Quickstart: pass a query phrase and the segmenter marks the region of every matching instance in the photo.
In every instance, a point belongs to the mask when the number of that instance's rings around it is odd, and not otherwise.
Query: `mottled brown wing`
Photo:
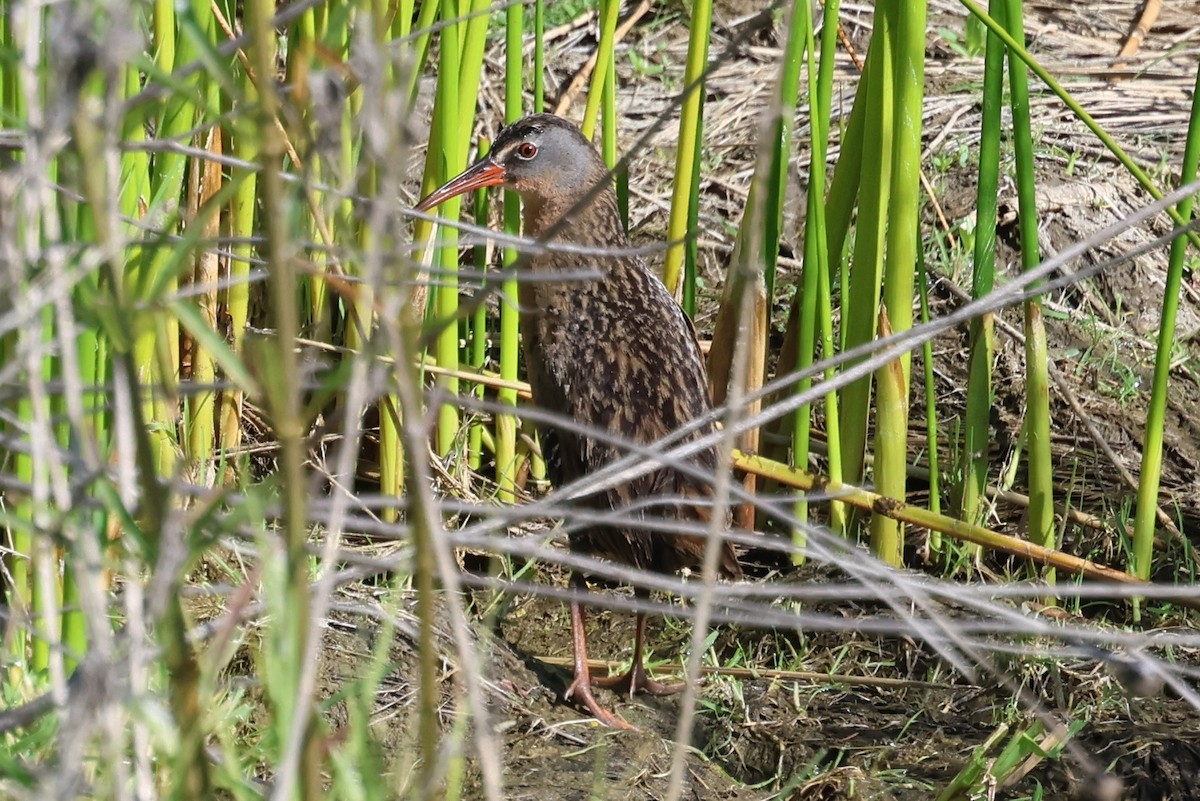
[[[550,362],[575,421],[606,432],[619,441],[647,445],[658,442],[710,411],[706,378],[696,338],[685,315],[657,279],[645,272],[629,280],[619,298],[589,299],[594,306],[613,312],[598,320],[591,314],[584,331],[578,330],[563,342],[592,343],[590,348]],[[608,490],[600,506],[621,512],[635,506],[642,519],[674,519],[686,522],[689,528],[708,525],[711,514],[712,485],[667,466]],[[683,568],[700,568],[705,538],[648,531],[627,525],[589,534],[588,547],[644,567],[670,572]],[[584,469],[589,473],[628,454],[628,448],[595,437],[578,437]],[[727,544],[721,559],[724,575],[740,575],[733,549]],[[715,468],[715,453],[710,448],[694,457],[710,476]],[[606,282],[594,287],[597,292],[613,292],[617,288]],[[711,426],[692,434],[692,438],[711,433]]]
[[[564,392],[564,384],[547,367],[536,324],[526,323],[523,333],[523,346],[526,358],[526,371],[535,407],[563,419],[561,426],[538,421],[537,425],[540,448],[551,486],[557,488],[584,476],[588,470],[583,459],[583,443],[571,424],[574,411]]]

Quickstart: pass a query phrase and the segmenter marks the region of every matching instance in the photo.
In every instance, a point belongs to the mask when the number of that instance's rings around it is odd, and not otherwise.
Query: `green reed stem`
[[[523,116],[523,41],[524,11],[520,3],[508,7],[506,34],[508,38],[505,67],[505,121],[510,124]],[[519,355],[519,282],[511,275],[502,282],[500,300],[499,365],[501,377],[506,383],[517,380]],[[497,415],[495,443],[495,469],[500,501],[507,503],[515,503],[519,461],[517,454],[517,437],[519,422],[513,414]],[[505,192],[503,200],[503,221],[505,233],[520,234],[521,224],[520,197],[514,192]],[[502,389],[497,392],[498,401],[503,405],[515,408],[517,404],[517,392],[511,389]],[[511,268],[519,257],[519,251],[512,246],[504,248],[502,262],[505,269]],[[540,31],[535,31],[536,47],[542,48]]]
[[[603,96],[603,89],[610,67],[613,62],[612,55],[615,44],[615,33],[619,16],[620,0],[600,0],[600,37],[597,46],[597,59],[595,67],[590,78],[588,96],[581,130],[586,138],[593,140]]]
[[[928,340],[922,344],[922,364],[924,384],[927,459],[929,472],[929,510],[936,514],[941,514],[941,483],[938,432],[937,393],[932,341]],[[920,319],[922,324],[928,323],[931,318],[928,293],[929,277],[923,248],[917,247],[917,257],[918,283],[920,299]],[[941,531],[929,531],[929,549],[934,555],[941,552],[943,545]]]
[[[534,7],[534,70],[533,109],[535,113],[543,113],[544,109],[545,61],[544,29],[545,25],[545,0],[536,0]]]
[[[828,118],[821,102],[818,61],[815,49],[814,21],[811,4],[803,0],[798,0],[792,7],[792,26],[800,25],[807,56],[807,88],[810,110],[810,142],[809,183],[805,220],[803,281],[796,302],[801,310],[794,324],[797,346],[796,367],[802,371],[814,363],[819,312],[818,275],[828,270],[827,234],[825,224],[825,201]],[[805,404],[796,410],[792,424],[792,466],[801,467],[808,464],[811,432],[811,405]],[[806,562],[807,532],[801,525],[792,531],[792,541],[798,550],[792,557],[793,565]],[[808,519],[808,504],[805,493],[799,493],[793,508],[798,520],[805,523]],[[794,390],[797,394],[805,392],[812,387],[812,378],[806,377],[796,382]],[[827,8],[825,26],[836,28],[836,16],[831,18]]]
[[[775,132],[771,139],[772,149],[767,194],[765,199],[763,225],[763,275],[768,303],[773,299],[780,240],[782,235],[783,213],[787,190],[792,136],[796,111],[801,68],[806,46],[812,39],[806,36],[806,18],[811,17],[811,9],[800,10],[798,6],[805,5],[804,0],[799,0],[793,4],[789,17],[788,31],[782,58],[777,94],[778,112],[773,122]]]
[[[602,145],[602,154],[607,166],[615,171],[614,180],[614,189],[617,200],[619,218],[625,231],[629,231],[629,177],[627,167],[620,163],[618,148],[618,115],[616,93],[616,72],[611,50],[608,55],[609,63],[603,88]]]
[[[251,259],[257,254],[251,240],[256,230],[255,223],[258,183],[257,171],[251,167],[231,167],[231,181],[235,187],[230,213],[230,233],[233,239],[229,264],[230,284],[225,292],[228,333],[232,349],[239,358],[243,356],[247,328],[249,321]],[[240,448],[243,436],[242,415],[244,396],[240,389],[233,387],[222,395],[221,445],[227,454]],[[242,162],[256,164],[259,156],[259,137],[248,121],[235,127],[231,137],[232,154]],[[241,96],[249,108],[257,104],[258,90],[249,73],[241,69],[237,75]]]
[[[973,0],[960,0],[969,11],[978,17],[989,30],[1003,40],[1010,54],[1015,54],[1072,112],[1155,200],[1161,200],[1164,195],[1150,177],[1099,124],[1036,59],[993,18],[984,13]],[[1177,226],[1185,225],[1174,206],[1165,210]],[[1186,235],[1192,243],[1200,247],[1200,235],[1193,231]]]
[[[1049,360],[1047,339],[1040,298],[1025,301],[1024,333],[1026,340],[1026,419],[1029,495],[1028,535],[1031,541],[1051,549],[1055,543],[1055,528],[1053,498],[1054,481],[1051,445],[1051,423],[1049,403]],[[1036,169],[1029,104],[1028,77],[1025,63],[1008,56],[1013,141],[1018,199],[1018,222],[1022,268],[1026,271],[1033,269],[1040,263],[1036,190]],[[1024,41],[1023,14],[1021,0],[1005,0],[1004,26],[1015,41]],[[1054,569],[1047,567],[1042,578],[1053,585],[1055,578]],[[1054,603],[1052,596],[1047,602]]]
[[[821,154],[820,162],[814,161],[822,187],[826,186],[827,151],[833,95],[833,78],[838,46],[838,25],[840,0],[826,0],[822,29],[820,62],[818,71],[813,118],[822,132],[818,135],[814,130],[814,144]],[[833,272],[841,260],[841,246],[833,248],[827,212],[832,186],[828,195],[818,195],[820,209],[816,211],[814,225],[820,237],[814,252],[821,267],[817,272],[817,307],[819,318],[822,354],[832,357],[836,348],[833,324],[833,306],[831,286]],[[827,444],[827,467],[830,481],[842,481],[840,404],[838,392],[832,391],[825,396],[825,420]],[[829,507],[829,525],[832,530],[845,534],[847,525],[845,505],[833,500]],[[834,378],[837,369],[830,367],[825,372],[825,378]],[[847,146],[853,146],[853,138],[847,135],[844,139]]]
[[[6,604],[10,612],[22,620],[26,620],[31,608],[32,588],[30,569],[30,556],[32,552],[32,533],[33,508],[31,498],[14,499],[11,510],[16,522],[6,524],[10,549],[2,557],[10,579],[5,588]],[[0,69],[0,111],[4,116],[6,125],[28,118],[19,78],[19,69]],[[17,673],[27,658],[29,626],[23,624],[12,626],[5,651],[12,656],[13,673]],[[33,463],[31,453],[5,449],[0,454],[9,466],[15,479],[28,486],[32,479]],[[14,423],[0,422],[0,430],[11,436],[15,435],[14,428],[27,428],[32,419],[31,401],[27,393],[22,393],[10,410],[14,417]],[[19,45],[14,30],[12,14],[0,14],[0,48],[6,53],[17,53]],[[19,358],[21,334],[14,331],[0,337],[0,363],[8,364]],[[23,161],[23,153],[13,157]]]
[[[842,134],[841,154],[835,166],[826,200],[826,219],[830,273],[829,282],[832,288],[836,276],[841,301],[844,305],[850,297],[848,259],[846,244],[861,185],[866,151],[866,137],[870,88],[873,79],[870,68],[864,68],[853,102],[849,119]],[[839,326],[839,346],[844,349],[849,332],[848,326]],[[828,52],[823,43],[822,53]]]
[[[696,314],[699,252],[699,241],[697,236],[687,237],[685,248],[685,255],[681,305],[687,315],[694,319]],[[703,140],[698,137],[695,146],[695,151],[692,161],[692,170],[688,203],[687,231],[699,231],[699,198],[701,183],[701,172]],[[698,110],[697,126],[703,131],[705,105],[701,104]]]
[[[673,181],[671,209],[668,221],[667,240],[668,244],[663,271],[663,282],[673,295],[677,292],[683,266],[685,251],[682,243],[689,233],[687,226],[690,215],[690,198],[695,194],[692,187],[692,176],[696,174],[693,163],[697,157],[697,143],[702,137],[701,127],[705,88],[702,78],[707,65],[712,22],[712,0],[695,0],[691,9],[692,14],[689,31],[689,42],[683,85],[692,88],[683,99],[680,111],[680,124]]]
[[[186,451],[203,484],[212,485],[212,456],[215,443],[217,393],[215,389],[216,365],[212,353],[198,340],[192,337],[192,383],[198,389],[185,400]],[[218,285],[220,273],[217,253],[197,249],[192,281],[197,291],[196,302],[207,327],[214,331],[218,329]],[[223,179],[222,170],[217,160],[193,158],[190,165],[193,180],[188,192],[189,217],[193,218],[191,225],[198,224],[200,207],[212,201],[219,193]],[[197,148],[218,157],[223,155],[223,130],[219,126],[196,133],[195,142]],[[221,89],[216,80],[203,82],[201,90],[206,94],[206,108],[220,108]],[[216,240],[222,231],[220,213],[208,215],[202,225],[204,236]],[[215,17],[210,13],[206,20],[208,41],[215,41],[218,31]]]
[[[289,200],[282,171],[286,150],[282,132],[276,125],[282,106],[273,81],[277,52],[272,0],[251,0],[245,4],[247,31],[254,37],[250,54],[258,81],[259,177],[263,243],[260,251],[270,270],[269,292],[275,331],[271,343],[264,341],[255,358],[265,374],[262,381],[280,449],[278,460],[280,501],[283,511],[282,532],[285,542],[286,605],[290,614],[280,619],[276,646],[283,662],[299,665],[307,652],[310,616],[307,501],[309,484],[305,472],[307,423],[302,405],[302,372],[295,344],[300,331],[297,300],[298,281]],[[299,697],[298,674],[272,677],[283,685],[273,694],[279,731],[290,738],[300,737],[300,753],[312,753],[308,744],[316,731],[308,724],[312,711],[306,699]],[[299,781],[298,794],[309,799],[316,791],[310,784],[315,771],[299,771],[297,776],[280,777],[286,782]],[[285,798],[289,795],[282,786],[276,788]]]
[[[894,146],[895,93],[893,48],[895,36],[887,29],[893,22],[889,14],[879,14],[876,20],[854,111],[858,111],[858,100],[865,95],[862,147],[860,151],[844,150],[838,166],[848,159],[861,163],[861,180],[858,193],[858,217],[855,229],[854,247],[849,269],[849,292],[843,296],[842,321],[846,348],[851,349],[872,340],[875,336],[883,271]],[[845,474],[851,481],[860,482],[863,475],[872,378],[868,375],[844,388],[842,395],[842,457]],[[834,209],[831,202],[830,216],[831,228]],[[835,187],[839,177],[835,171]]]
[[[487,304],[480,303],[476,305],[470,321],[470,334],[467,341],[470,351],[469,362],[474,369],[482,370],[486,362],[489,333],[487,329]],[[482,463],[484,425],[478,420],[474,420],[469,428],[467,449],[468,465],[473,471],[478,471]],[[489,213],[488,192],[486,188],[475,191],[475,224],[483,228],[487,225]],[[486,243],[480,243],[473,248],[473,265],[480,276],[487,268],[489,247]],[[481,159],[488,152],[490,145],[486,138],[480,137],[478,144],[478,155]],[[480,401],[484,396],[484,387],[478,383],[472,389],[472,395]]]
[[[438,15],[438,11],[444,9],[445,4],[436,0],[422,0],[416,21],[413,30],[415,31],[410,51],[413,57],[411,71],[405,93],[408,100],[407,107],[411,108],[416,100],[422,74],[422,69],[425,63],[430,45],[433,24]]]
[[[1177,333],[1176,324],[1188,241],[1181,236],[1173,240],[1170,249],[1155,361],[1155,369],[1146,418],[1138,496],[1134,524],[1132,555],[1130,571],[1144,580],[1149,579],[1153,566],[1154,531],[1162,466],[1162,454],[1168,393],[1168,384],[1175,348]],[[1198,67],[1179,182],[1180,186],[1194,179],[1200,169],[1200,65]],[[1192,220],[1194,203],[1191,197],[1178,204],[1178,217],[1185,221]]]
[[[442,153],[445,163],[442,181],[449,179],[466,167],[474,112],[476,106],[488,21],[486,0],[471,0],[470,15],[465,24],[460,21],[444,29],[441,39],[441,78],[438,82],[439,105],[453,113],[444,120]],[[442,231],[443,240],[439,252],[435,310],[440,328],[435,347],[437,363],[444,368],[457,369],[459,364],[458,296],[459,292],[457,234],[451,227]],[[458,409],[453,403],[444,403],[438,412],[437,452],[444,456],[450,453],[456,441],[459,428]],[[456,397],[459,391],[459,379],[452,375],[440,375],[437,380],[438,388],[449,397]],[[456,220],[462,203],[456,198],[443,205],[443,214]],[[445,0],[443,19],[456,18],[453,0]],[[461,40],[460,52],[452,44]]]
[[[444,182],[458,173],[465,165],[465,157],[459,157],[460,148],[457,140],[470,125],[461,115],[458,78],[461,58],[459,42],[465,23],[458,19],[458,4],[453,0],[442,0],[442,20],[447,24],[440,33],[439,72],[435,117],[440,123],[435,132],[437,138],[430,142],[429,160],[437,166],[435,184]],[[454,369],[458,360],[458,332],[456,323],[458,304],[457,259],[458,232],[451,226],[440,230],[440,241],[435,262],[438,269],[431,277],[434,283],[434,312],[441,328],[435,343],[435,360],[439,366]],[[450,453],[458,431],[458,414],[454,405],[444,402],[437,412],[436,452],[443,456]],[[443,375],[436,379],[439,391],[451,396],[458,393],[458,381],[456,377]],[[453,221],[458,218],[461,205],[460,198],[453,198],[442,206],[441,213]]]
[[[978,299],[992,292],[995,273],[995,238],[1000,165],[1005,48],[1001,39],[989,31],[986,42],[982,99],[982,115],[977,182],[972,281],[972,299]],[[965,415],[963,425],[962,476],[958,492],[960,518],[971,523],[980,523],[989,469],[990,421],[993,394],[992,371],[994,356],[994,315],[986,313],[971,321],[968,336],[968,378]],[[978,545],[966,544],[967,553],[979,553]]]
[[[924,74],[926,11],[923,3],[896,2],[888,5],[883,13],[891,19],[885,30],[894,40],[893,54],[895,88],[893,158],[891,169],[882,300],[890,332],[898,333],[911,330],[915,265],[919,248],[921,145]],[[911,381],[911,354],[906,352],[878,371],[874,452],[874,475],[877,492],[890,497],[906,497],[909,393]],[[903,524],[885,515],[872,515],[870,527],[872,553],[889,564],[901,565],[904,539]]]
[[[329,268],[330,255],[326,247],[316,247],[308,254],[310,273],[307,278],[307,334],[316,341],[332,342],[333,323],[330,311],[329,291],[325,276]],[[317,25],[317,8],[308,8],[292,25],[289,37],[287,72],[289,85],[300,86],[307,81],[310,70],[318,68],[316,58],[317,46],[324,32]],[[309,181],[306,188],[313,206],[322,212],[330,206],[328,192],[324,189],[330,178],[326,163],[321,153],[310,153],[306,166]],[[331,244],[323,241],[318,215],[309,215],[306,219],[309,242]],[[344,41],[339,49],[344,58],[349,55]]]

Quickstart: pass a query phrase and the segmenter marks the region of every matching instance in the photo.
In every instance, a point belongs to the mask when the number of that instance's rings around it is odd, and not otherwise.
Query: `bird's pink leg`
[[[672,684],[664,684],[650,677],[645,669],[643,658],[643,643],[646,626],[646,614],[638,612],[637,617],[634,650],[631,667],[625,674],[594,679],[591,681],[595,686],[604,687],[631,696],[639,691],[654,696],[666,696],[680,692],[684,687],[684,683]]]
[[[599,704],[592,693],[592,681],[587,659],[585,622],[583,608],[578,600],[573,600],[570,605],[574,656],[574,679],[564,695],[569,699],[573,699],[583,706],[602,724],[614,728],[636,731],[636,728]]]

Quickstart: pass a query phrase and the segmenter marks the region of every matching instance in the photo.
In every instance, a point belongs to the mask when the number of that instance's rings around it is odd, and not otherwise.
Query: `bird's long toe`
[[[657,681],[649,676],[642,664],[636,663],[630,670],[623,674],[592,679],[592,684],[631,697],[637,693],[644,693],[651,696],[660,697],[676,694],[684,689],[685,683],[673,683],[669,684]]]
[[[565,693],[566,698],[574,701],[588,710],[603,725],[613,728],[630,731],[639,731],[639,729],[621,718],[600,704],[594,697],[591,685],[598,680],[581,681],[577,676]]]

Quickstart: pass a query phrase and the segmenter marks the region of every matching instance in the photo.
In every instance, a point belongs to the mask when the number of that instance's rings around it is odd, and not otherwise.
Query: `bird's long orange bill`
[[[476,189],[498,185],[504,182],[506,175],[506,168],[488,158],[478,162],[430,194],[414,207],[417,211],[426,212],[454,197]]]

